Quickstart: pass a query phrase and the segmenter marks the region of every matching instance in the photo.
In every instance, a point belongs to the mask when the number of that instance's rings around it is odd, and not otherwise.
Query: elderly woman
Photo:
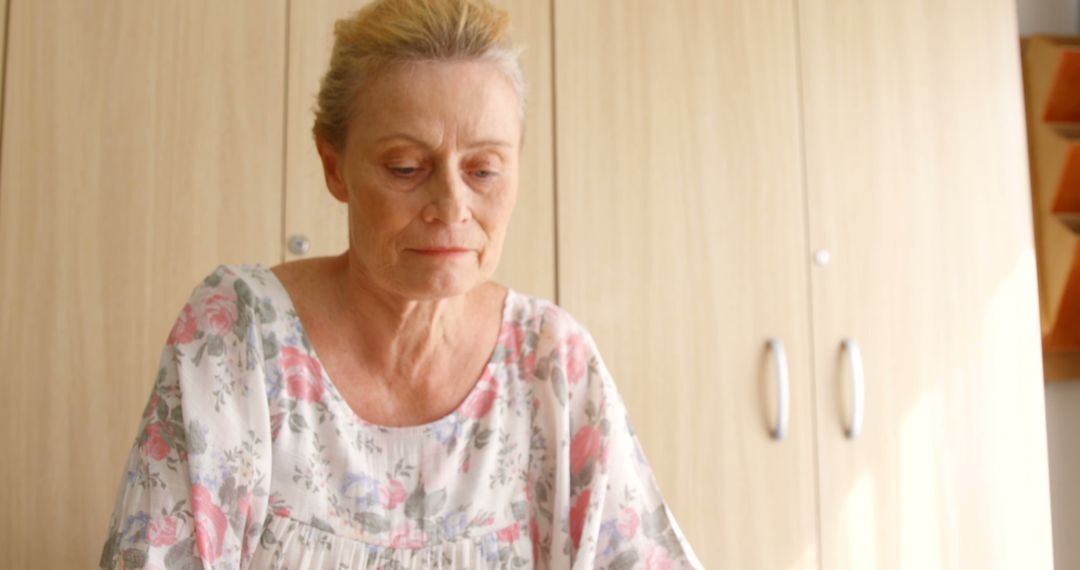
[[[491,280],[516,197],[523,126],[524,84],[514,53],[505,45],[506,14],[479,0],[383,0],[338,23],[333,57],[320,91],[314,133],[329,192],[348,206],[350,235],[346,254],[268,267],[258,265],[221,266],[198,285],[171,332],[122,482],[101,562],[104,568],[643,568],[700,567],[656,487],[608,371],[586,329],[553,303],[516,292]]]

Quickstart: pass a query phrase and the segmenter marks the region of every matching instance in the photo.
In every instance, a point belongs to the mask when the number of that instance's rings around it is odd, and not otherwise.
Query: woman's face
[[[516,200],[522,128],[515,89],[494,63],[473,61],[409,63],[380,72],[360,90],[343,154],[336,154],[320,141],[319,149],[331,194],[349,205],[350,257],[379,288],[391,290],[410,298],[438,298],[462,294],[490,279],[497,265],[509,218]]]

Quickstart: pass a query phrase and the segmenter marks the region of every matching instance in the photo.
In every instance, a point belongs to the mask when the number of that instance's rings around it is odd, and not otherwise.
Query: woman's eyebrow
[[[375,143],[382,143],[398,139],[403,139],[412,142],[421,146],[430,147],[428,143],[412,135],[405,133],[394,133],[392,134],[386,135],[376,139]]]
[[[465,150],[469,150],[482,147],[499,147],[512,148],[513,144],[507,141],[495,139],[486,139],[471,143],[464,147]]]
[[[382,136],[375,140],[376,145],[395,140],[402,139],[426,148],[434,148],[430,143],[407,133],[401,132]],[[513,148],[514,145],[509,141],[498,139],[483,139],[469,143],[461,149],[466,150],[472,150],[477,148],[488,147]]]

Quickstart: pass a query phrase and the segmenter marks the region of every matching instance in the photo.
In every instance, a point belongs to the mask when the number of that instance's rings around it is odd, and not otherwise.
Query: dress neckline
[[[484,389],[484,377],[489,376],[499,379],[494,373],[499,361],[499,347],[502,336],[501,330],[511,320],[513,296],[517,293],[507,285],[501,309],[500,331],[483,369],[464,398],[452,411],[441,417],[426,423],[406,426],[389,426],[371,422],[361,417],[347,402],[328,373],[308,335],[307,330],[300,317],[290,293],[274,272],[266,265],[259,263],[254,266],[265,274],[265,280],[277,289],[286,309],[294,314],[298,331],[310,349],[310,356],[319,366],[321,378],[328,397],[327,404],[334,408],[334,412],[342,417],[359,430],[376,431],[385,436],[407,437],[425,434],[432,430],[450,422],[472,420],[461,411],[466,403]]]

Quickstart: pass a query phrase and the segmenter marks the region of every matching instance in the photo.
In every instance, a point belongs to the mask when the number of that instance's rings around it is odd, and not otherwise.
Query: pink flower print
[[[506,543],[512,543],[520,537],[520,523],[514,523],[507,526],[497,532],[498,541]]]
[[[167,344],[174,345],[189,343],[194,340],[197,326],[196,319],[192,308],[190,304],[185,304],[180,315],[174,325],[167,340]]]
[[[274,413],[270,418],[271,434],[271,442],[275,441],[277,439],[284,421],[285,416],[285,412]]]
[[[472,393],[462,407],[462,412],[465,416],[476,419],[484,417],[491,409],[497,397],[497,392],[490,389],[485,389]]]
[[[204,300],[204,309],[203,318],[208,332],[222,337],[231,330],[238,316],[237,305],[235,296],[218,290]]]
[[[162,433],[162,430],[169,430],[168,426],[160,422],[156,422],[147,426],[143,443],[141,449],[143,455],[156,461],[160,461],[168,455],[170,448],[165,438]]]
[[[238,501],[236,507],[236,511],[240,514],[243,521],[244,532],[243,536],[247,536],[251,528],[253,521],[251,515],[251,506],[253,493],[249,491],[242,496]],[[241,556],[242,560],[246,560],[249,556],[249,545],[248,541],[242,541],[242,549]]]
[[[571,441],[570,450],[570,458],[571,474],[576,475],[597,458],[600,451],[601,435],[598,429],[591,425],[586,425],[578,430]]]
[[[170,546],[176,542],[176,538],[177,525],[176,518],[172,516],[163,516],[151,520],[147,527],[147,538],[150,545],[158,547],[165,546]]]
[[[570,334],[566,340],[566,348],[565,361],[567,380],[568,384],[575,384],[583,378],[587,366],[588,352],[583,337],[578,334]]]
[[[385,509],[390,510],[394,509],[398,505],[405,501],[407,494],[404,487],[400,481],[396,479],[391,479],[389,483],[380,487],[380,499],[382,504]]]
[[[284,517],[290,517],[290,509],[282,498],[276,494],[271,494],[268,501],[270,509],[275,516]]]
[[[665,547],[652,543],[646,551],[644,561],[646,570],[670,570],[672,567],[672,562],[668,555]]]
[[[540,557],[539,551],[540,547],[539,529],[536,520],[530,516],[529,521],[529,534],[532,545],[533,559],[534,563],[539,563]]]
[[[204,562],[214,562],[222,553],[225,531],[228,524],[226,517],[218,505],[214,503],[212,495],[206,487],[200,484],[194,484],[191,491],[192,496],[191,501],[195,524],[196,544],[199,557]]]
[[[532,350],[527,356],[520,360],[519,370],[523,378],[527,380],[531,380],[535,378],[537,359],[536,351]]]
[[[403,524],[391,532],[390,548],[420,548],[424,546],[424,537],[414,521],[408,520]]]
[[[579,547],[581,536],[583,531],[583,527],[591,496],[591,489],[585,489],[580,493],[571,509],[569,513],[569,526],[571,539],[575,550]]]
[[[518,360],[523,348],[525,331],[514,323],[508,323],[504,322],[501,328],[497,344],[507,349],[506,362],[512,362]]]
[[[319,363],[313,358],[294,347],[286,346],[281,349],[280,363],[283,368],[288,394],[295,399],[317,402],[321,400],[323,393],[321,370]]]
[[[619,533],[623,540],[628,540],[634,536],[640,524],[640,520],[636,511],[631,507],[626,507],[619,515],[617,526]]]

